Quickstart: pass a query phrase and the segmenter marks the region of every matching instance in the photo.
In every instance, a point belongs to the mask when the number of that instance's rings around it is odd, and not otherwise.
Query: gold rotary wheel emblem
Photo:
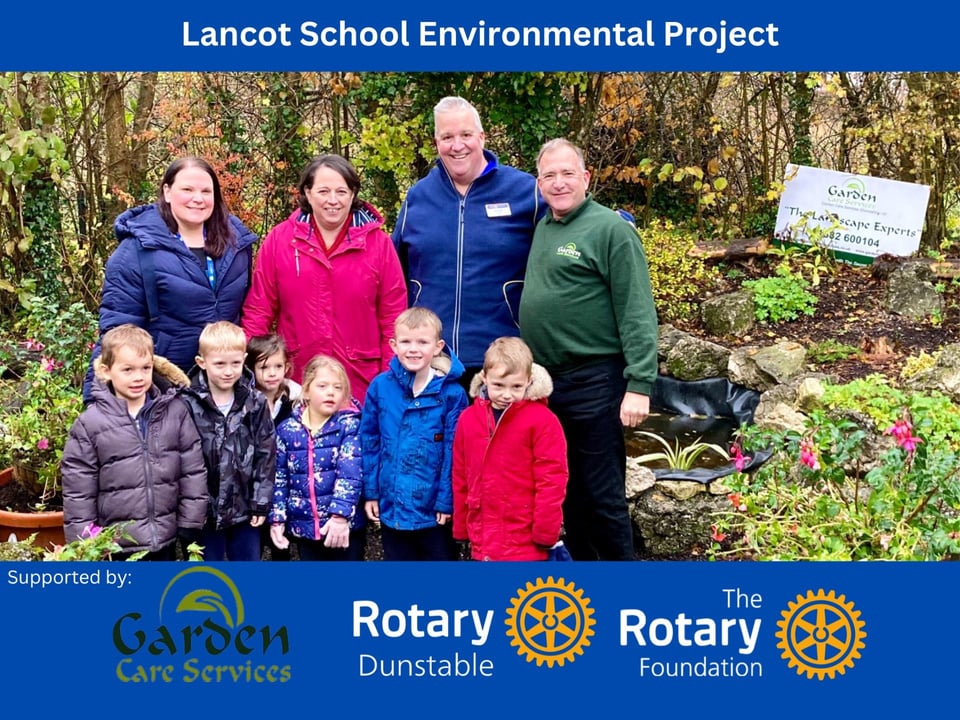
[[[822,588],[815,593],[809,590],[805,596],[797,596],[797,601],[788,603],[788,609],[781,612],[783,619],[777,622],[779,630],[776,634],[779,640],[777,647],[783,651],[781,657],[788,660],[788,666],[796,669],[798,675],[805,672],[809,680],[815,676],[822,681],[825,675],[832,680],[836,673],[843,674],[860,656],[860,650],[864,649],[865,624],[860,618],[860,612],[855,610],[853,602],[846,602],[844,595],[836,596],[833,590],[825,594]]]
[[[563,577],[556,580],[551,576],[545,581],[539,577],[535,583],[528,583],[511,601],[511,607],[507,609],[507,634],[511,639],[511,646],[516,646],[518,655],[526,655],[527,662],[536,661],[538,667],[545,663],[550,667],[574,661],[576,655],[582,655],[584,647],[590,644],[589,638],[593,635],[594,611],[589,605],[589,600],[572,582],[565,583]]]

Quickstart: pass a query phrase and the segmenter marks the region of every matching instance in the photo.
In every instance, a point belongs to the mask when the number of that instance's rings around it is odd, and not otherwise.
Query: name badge
[[[485,206],[487,216],[491,218],[498,217],[508,217],[512,215],[509,203],[492,203]]]

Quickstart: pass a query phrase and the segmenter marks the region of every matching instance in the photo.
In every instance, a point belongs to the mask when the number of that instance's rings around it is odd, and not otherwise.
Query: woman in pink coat
[[[248,337],[276,331],[288,345],[293,380],[301,382],[303,369],[314,355],[329,354],[341,361],[346,369],[356,398],[362,403],[371,379],[386,368],[393,354],[389,344],[396,317],[406,308],[407,293],[400,263],[389,235],[383,229],[383,218],[373,207],[359,199],[360,179],[351,163],[338,155],[322,155],[313,160],[302,172],[299,184],[299,208],[267,234],[256,258],[251,287],[243,309],[242,325]]]

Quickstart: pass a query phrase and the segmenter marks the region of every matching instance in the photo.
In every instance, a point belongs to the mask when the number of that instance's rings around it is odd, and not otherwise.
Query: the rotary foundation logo
[[[511,639],[511,646],[516,646],[518,655],[525,655],[528,662],[536,661],[538,667],[546,663],[549,667],[575,661],[575,655],[582,655],[584,647],[589,645],[595,623],[593,609],[589,607],[590,601],[572,582],[565,583],[563,578],[548,577],[546,581],[540,578],[534,583],[527,583],[511,601],[511,607],[507,609],[507,634]]]
[[[781,657],[788,660],[789,666],[795,668],[798,675],[806,673],[808,680],[816,676],[818,680],[823,680],[825,676],[833,679],[836,673],[844,674],[860,656],[860,650],[864,649],[865,625],[852,602],[847,602],[844,595],[836,596],[832,590],[827,593],[821,588],[815,593],[809,590],[805,596],[797,596],[796,602],[790,602],[787,609],[781,612],[782,620],[778,621],[778,648],[782,650]]]

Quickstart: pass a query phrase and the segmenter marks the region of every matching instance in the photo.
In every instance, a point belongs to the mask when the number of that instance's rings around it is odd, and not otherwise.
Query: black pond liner
[[[650,398],[651,410],[671,415],[671,428],[688,428],[702,432],[719,418],[726,418],[735,427],[752,424],[755,411],[759,403],[760,395],[757,391],[735,384],[724,378],[712,378],[696,381],[683,381],[666,376],[658,376],[653,386]],[[713,468],[693,468],[689,470],[667,469],[652,469],[656,478],[662,480],[684,480],[708,483],[738,471],[732,461],[724,465]],[[744,448],[742,453],[750,458],[743,467],[744,473],[756,469],[772,456],[773,449],[759,450]]]

